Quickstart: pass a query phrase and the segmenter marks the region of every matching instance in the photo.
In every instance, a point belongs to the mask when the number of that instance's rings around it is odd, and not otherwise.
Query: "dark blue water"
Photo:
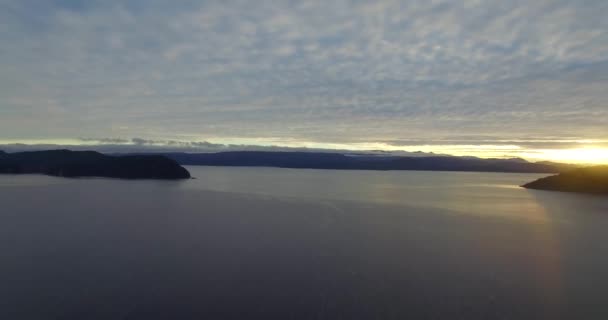
[[[196,179],[182,182],[128,181],[105,179],[64,179],[41,176],[0,176],[0,319],[472,319],[607,319],[608,309],[605,302],[608,291],[608,197],[525,190],[516,186],[540,176],[521,174],[418,172],[392,172],[190,167]]]

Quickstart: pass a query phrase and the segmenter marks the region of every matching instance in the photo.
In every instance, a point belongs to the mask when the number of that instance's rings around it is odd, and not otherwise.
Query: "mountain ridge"
[[[441,156],[419,156],[415,157],[358,153],[346,153],[274,151],[227,151],[212,153],[185,153],[181,152],[167,153],[134,153],[138,154],[160,154],[172,159],[182,165],[219,166],[237,166],[296,168],[348,170],[414,170],[437,171],[505,172],[514,173],[559,173],[565,169],[560,166],[528,162],[522,159],[486,159],[471,157]]]

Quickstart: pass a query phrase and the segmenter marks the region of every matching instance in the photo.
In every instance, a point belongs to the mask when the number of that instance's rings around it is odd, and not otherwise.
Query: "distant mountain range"
[[[9,153],[0,150],[0,174],[21,174],[34,173],[65,177],[105,177],[131,179],[183,179],[190,178],[189,172],[174,161],[161,155],[138,155],[116,156],[105,155],[97,152],[91,151],[48,150],[50,151],[40,151]]]
[[[9,153],[0,150],[0,173],[39,173],[51,175],[72,177],[85,176],[96,176],[138,179],[143,178],[176,179],[189,177],[189,172],[179,165],[269,167],[349,170],[411,170],[444,171],[501,172],[522,173],[558,173],[573,170],[577,166],[550,162],[536,163],[517,158],[509,159],[486,159],[471,157],[441,156],[404,156],[358,153],[300,152],[270,151],[235,151],[212,153],[156,153],[114,154],[108,155],[92,151],[51,150]]]
[[[533,163],[519,158],[511,159],[486,159],[471,157],[441,156],[419,156],[415,157],[350,153],[300,152],[235,151],[228,152],[208,153],[161,153],[166,157],[170,158],[182,165],[272,167],[289,168],[331,169],[346,170],[411,170],[499,172],[526,173],[556,173],[575,168],[571,165],[547,163]]]

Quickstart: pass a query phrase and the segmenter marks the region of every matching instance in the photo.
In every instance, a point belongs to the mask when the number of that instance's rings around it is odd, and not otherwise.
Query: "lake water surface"
[[[544,175],[524,174],[396,171],[351,171],[262,168],[188,167],[195,179],[177,182],[100,179],[65,179],[36,175],[0,175],[0,319],[505,319],[608,319],[608,197],[528,190],[517,186]]]

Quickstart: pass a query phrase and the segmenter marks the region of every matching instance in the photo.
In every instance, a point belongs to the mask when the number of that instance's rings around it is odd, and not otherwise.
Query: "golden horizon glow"
[[[543,149],[535,150],[535,153],[524,154],[525,157],[531,159],[554,159],[550,161],[584,164],[608,164],[608,149],[604,148],[572,148],[570,149]]]
[[[561,149],[541,149],[527,148],[514,144],[472,144],[468,145],[453,144],[394,145],[381,142],[332,143],[268,137],[260,138],[218,137],[202,140],[198,139],[176,140],[186,143],[192,141],[248,147],[265,147],[298,148],[363,152],[367,151],[402,152],[415,152],[432,153],[440,155],[463,156],[469,156],[483,158],[521,158],[531,161],[549,161],[576,164],[584,164],[595,165],[608,164],[608,149],[594,146],[598,140],[580,140],[576,141],[585,147]],[[20,144],[32,146],[42,145],[63,147],[116,145],[135,146],[140,146],[128,139],[121,143],[90,139],[67,139],[0,139],[0,145],[9,145]],[[162,142],[167,140],[155,140],[143,146],[161,146],[172,147]]]

